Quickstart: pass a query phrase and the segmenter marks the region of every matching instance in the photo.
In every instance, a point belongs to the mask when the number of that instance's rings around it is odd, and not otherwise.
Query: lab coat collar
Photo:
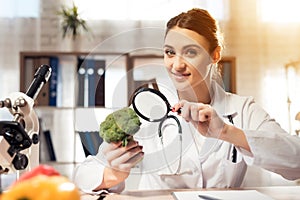
[[[230,94],[223,89],[215,80],[212,80],[211,85],[211,89],[212,87],[213,94],[211,98],[212,99],[211,104],[211,105],[216,111],[219,115],[225,118],[228,118],[228,116],[232,116],[233,118],[238,115],[238,114],[233,104],[230,104],[229,97],[230,99]]]

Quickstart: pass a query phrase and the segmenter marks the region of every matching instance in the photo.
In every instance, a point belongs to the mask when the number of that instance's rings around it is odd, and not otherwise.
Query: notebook
[[[172,194],[175,200],[241,200],[239,199],[248,200],[274,200],[274,199],[270,197],[255,190],[223,190],[219,191],[184,191],[172,192]]]

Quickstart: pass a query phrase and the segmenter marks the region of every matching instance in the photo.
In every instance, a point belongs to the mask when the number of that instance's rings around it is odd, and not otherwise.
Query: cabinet
[[[236,58],[232,56],[226,56],[228,57],[223,57],[219,62],[220,71],[225,90],[232,93],[236,93]]]

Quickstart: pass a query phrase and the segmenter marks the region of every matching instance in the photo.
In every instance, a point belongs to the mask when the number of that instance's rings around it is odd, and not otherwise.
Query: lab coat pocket
[[[243,160],[239,160],[237,163],[233,162],[230,160],[224,159],[223,162],[223,170],[224,180],[226,183],[227,187],[240,187],[241,184],[244,178],[247,167],[247,166]]]

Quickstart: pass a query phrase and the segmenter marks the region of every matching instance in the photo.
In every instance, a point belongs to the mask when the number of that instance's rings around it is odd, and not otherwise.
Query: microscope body
[[[14,121],[0,121],[0,142],[0,173],[5,173],[16,172],[16,170],[28,171],[39,164],[39,148],[38,141],[39,125],[38,118],[33,108],[34,104],[34,100],[23,93],[19,92],[16,92],[9,95],[4,101],[4,107],[7,107],[9,111],[14,117]]]
[[[0,175],[3,174],[13,173],[22,174],[22,173],[30,170],[39,164],[39,120],[33,108],[34,106],[34,102],[44,84],[48,81],[51,75],[51,68],[47,65],[41,65],[36,72],[33,80],[26,93],[16,92],[9,95],[4,101],[0,101],[0,108],[6,107],[13,116],[13,121],[0,121]]]

